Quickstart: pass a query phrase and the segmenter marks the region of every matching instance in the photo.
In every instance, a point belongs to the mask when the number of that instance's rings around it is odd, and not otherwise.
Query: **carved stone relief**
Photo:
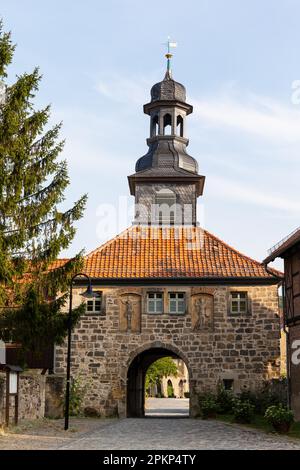
[[[120,331],[125,332],[139,333],[141,330],[141,296],[137,294],[131,293],[126,293],[121,295],[119,299],[120,305],[120,310],[119,323]]]
[[[193,331],[212,331],[213,329],[214,300],[213,295],[205,293],[199,293],[191,297],[192,303],[192,327]]]

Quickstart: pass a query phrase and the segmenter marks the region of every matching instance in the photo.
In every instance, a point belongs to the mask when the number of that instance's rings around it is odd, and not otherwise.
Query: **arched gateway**
[[[161,358],[167,356],[172,357],[175,359],[180,359],[184,361],[189,371],[189,377],[191,380],[190,370],[188,362],[184,355],[175,347],[172,345],[164,345],[155,343],[138,350],[135,354],[133,358],[131,358],[127,373],[126,402],[126,417],[144,417],[145,413],[145,378],[147,370],[152,363]]]

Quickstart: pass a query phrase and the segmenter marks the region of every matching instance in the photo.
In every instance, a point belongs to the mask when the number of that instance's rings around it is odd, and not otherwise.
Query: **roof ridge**
[[[220,242],[228,248],[237,254],[243,257],[243,258],[252,262],[259,266],[261,266],[264,264],[262,263],[247,255],[246,255],[230,245],[229,244],[210,232],[205,229],[202,229],[206,234],[212,238],[213,238],[219,242]]]

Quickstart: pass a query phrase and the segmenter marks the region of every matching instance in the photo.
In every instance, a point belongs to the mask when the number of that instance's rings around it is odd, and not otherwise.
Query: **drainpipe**
[[[285,287],[284,276],[279,276],[274,273],[268,266],[267,263],[263,263],[264,265],[265,270],[274,277],[275,277],[280,281],[282,288],[283,313],[283,330],[285,334],[286,342],[286,362],[287,384],[287,403],[289,410],[291,407],[291,396],[290,373],[290,341],[289,332],[286,327],[286,319],[285,296]]]

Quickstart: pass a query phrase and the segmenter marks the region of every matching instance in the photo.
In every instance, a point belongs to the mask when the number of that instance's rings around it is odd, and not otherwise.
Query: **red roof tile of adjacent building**
[[[262,264],[242,254],[205,230],[198,227],[148,227],[132,226],[114,238],[93,251],[85,257],[84,272],[93,278],[117,280],[136,279],[169,279],[216,278],[256,278],[272,280],[273,276],[267,272]],[[275,276],[282,274],[275,270],[272,270]]]
[[[60,258],[51,263],[51,264],[48,269],[48,270],[52,270],[51,271],[61,267],[65,265],[69,260],[68,258]]]

